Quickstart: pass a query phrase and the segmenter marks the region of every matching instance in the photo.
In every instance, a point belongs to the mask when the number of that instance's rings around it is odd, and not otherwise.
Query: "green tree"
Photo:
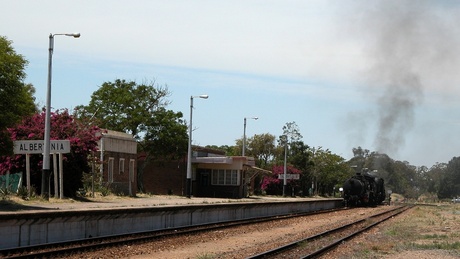
[[[211,148],[212,149],[224,151],[226,156],[234,156],[241,155],[241,151],[238,152],[238,146],[220,145],[222,146],[212,145],[208,145],[204,146],[207,148]],[[238,140],[237,141],[238,143]]]
[[[312,173],[313,179],[314,193],[321,195],[330,195],[334,190],[338,192],[338,187],[342,185],[343,183],[350,175],[351,170],[345,159],[333,153],[327,149],[325,150],[321,147],[316,148],[311,148],[311,158],[313,165]]]
[[[183,114],[180,112],[175,112],[162,107],[155,112],[153,117],[148,118],[145,127],[145,135],[144,140],[141,144],[143,150],[147,151],[156,158],[163,160],[181,159],[186,155],[188,144],[187,126],[182,118]]]
[[[187,154],[188,141],[187,126],[182,118],[183,117],[181,112],[175,112],[162,107],[157,110],[152,117],[147,120],[145,126],[145,136],[143,140],[139,142],[140,146],[140,150],[145,152],[146,156],[143,164],[138,170],[138,187],[140,191],[144,191],[143,180],[144,169],[151,161],[165,161],[181,159]]]
[[[314,164],[310,157],[311,153],[310,151],[310,147],[302,141],[297,141],[290,144],[290,150],[288,159],[288,163],[301,171],[300,185],[300,189],[302,192],[302,194],[307,194],[310,187],[314,176],[310,173],[314,170],[312,169]]]
[[[132,134],[138,140],[139,146],[139,151],[145,152],[146,156],[143,165],[138,168],[138,186],[141,192],[143,189],[143,170],[152,160],[163,161],[182,157],[186,154],[188,141],[187,129],[181,112],[176,112],[165,109],[169,102],[167,98],[171,94],[166,87],[155,86],[155,83],[145,84],[138,84],[133,81],[128,82],[124,80],[117,79],[115,82],[104,82],[99,89],[92,94],[90,102],[88,106],[78,106],[75,112],[79,117],[92,118],[95,124],[102,128],[120,131]]]
[[[255,157],[255,165],[260,168],[271,170],[273,166],[273,160],[275,156],[276,147],[275,142],[276,137],[268,133],[262,134],[255,134],[254,136],[247,138],[246,143],[246,147],[245,156]],[[228,155],[242,155],[242,138],[235,140],[236,145],[231,148],[231,152],[227,152]],[[262,191],[261,189],[263,177],[259,175],[254,178],[254,193],[259,193]]]
[[[273,160],[275,147],[275,136],[268,133],[262,134],[256,134],[252,137],[248,139],[246,152],[248,156],[253,156],[256,160],[256,166],[261,168],[268,169],[271,167],[271,161]]]
[[[288,142],[289,143],[293,143],[301,140],[302,138],[302,134],[301,136],[300,130],[298,126],[295,122],[289,122],[284,126],[283,127],[283,134],[284,135],[280,136],[280,140],[285,136],[288,138],[284,140]]]
[[[362,149],[362,147],[358,146],[360,147],[354,148],[352,150],[354,157],[360,157],[365,158],[369,156],[369,152],[371,152],[367,149]]]
[[[427,182],[427,191],[431,193],[435,193],[438,194],[441,188],[441,182],[445,174],[447,166],[447,163],[437,163],[431,167],[426,174],[425,178]]]
[[[296,123],[294,122],[289,122],[284,126],[283,127],[283,134],[279,137],[278,142],[278,146],[276,147],[275,156],[275,162],[276,164],[280,163],[284,163],[284,158],[286,154],[288,162],[290,159],[290,151],[292,148],[292,146],[299,142],[302,138],[302,135],[300,134],[300,130]]]
[[[93,117],[101,128],[103,128],[130,133],[137,139],[141,139],[140,133],[145,133],[148,121],[153,117],[155,117],[155,113],[160,109],[167,106],[169,102],[166,98],[171,94],[166,87],[156,86],[154,82],[149,84],[138,84],[133,81],[127,81],[118,79],[113,82],[106,82],[101,85],[99,89],[92,94],[90,102],[88,106],[77,106],[76,111],[78,117],[86,116],[87,117]]]
[[[312,166],[312,162],[310,161],[310,157],[309,146],[307,145],[302,141],[296,141],[292,143],[291,142],[290,149],[290,154],[289,152],[288,162],[294,166],[295,167],[304,172],[308,171],[308,169]]]
[[[28,63],[28,61],[21,55],[16,53],[11,42],[6,37],[0,36],[0,112],[0,155],[5,155],[12,154],[12,142],[8,132],[7,128],[15,126],[18,123],[25,117],[34,114],[37,110],[34,102],[35,100],[33,96],[35,89],[31,84],[25,84],[24,81],[26,75],[24,71]]]
[[[460,195],[460,157],[454,157],[448,163],[446,168],[444,177],[441,181],[441,187],[438,193],[439,198],[448,198],[459,197]]]

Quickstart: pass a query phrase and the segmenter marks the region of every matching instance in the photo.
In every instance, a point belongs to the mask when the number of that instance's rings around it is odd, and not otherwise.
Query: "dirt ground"
[[[325,258],[374,258],[419,259],[444,258],[448,259],[453,258],[460,258],[460,204],[435,204],[433,205],[420,205],[380,225],[371,231],[348,242],[343,244],[334,252],[323,257]]]
[[[376,228],[341,245],[338,249],[320,258],[344,259],[355,258],[359,259],[364,258],[419,259],[447,259],[460,258],[460,205],[450,204],[431,206],[420,205],[380,225]],[[285,229],[278,226],[254,233],[248,232],[216,239],[211,238],[202,240],[199,244],[180,245],[174,248],[170,247],[161,251],[155,251],[155,256],[159,255],[163,258],[215,259],[220,258],[244,258],[248,256],[244,251],[250,247],[259,246],[268,240],[276,243],[278,239],[293,235],[305,227],[313,229],[324,224],[332,224],[332,221],[322,222],[327,219],[313,219],[308,222],[304,222],[299,225]],[[350,215],[337,216],[337,218],[329,218],[336,222],[354,217]],[[142,256],[131,256],[131,258],[151,258],[152,252]],[[369,213],[364,210],[360,214]]]
[[[376,228],[343,244],[336,250],[322,257],[324,258],[394,258],[398,259],[413,258],[421,259],[430,258],[460,258],[460,204],[444,204],[419,205],[404,213],[380,225]],[[236,202],[250,202],[257,198],[235,200],[229,199],[197,198],[188,198],[177,196],[142,196],[135,198],[111,196],[107,197],[88,198],[84,200],[77,200],[67,199],[61,200],[52,198],[48,201],[37,199],[25,201],[15,198],[0,201],[0,213],[31,212],[43,209],[69,210],[88,209],[98,209],[112,207],[174,206],[188,204],[206,204]],[[203,241],[198,246],[188,247],[188,256],[178,255],[171,258],[227,258],[230,250],[235,249],[245,250],[240,246],[251,247],[252,242],[260,241],[261,237],[255,237],[246,232],[244,241],[238,240],[231,236]],[[273,228],[271,233],[269,227],[262,236],[275,238],[280,233],[280,229]],[[287,198],[265,197],[260,201],[281,201]],[[173,249],[169,248],[168,251],[156,251],[156,255],[171,255]],[[227,256],[223,256],[218,252],[206,252],[208,242],[215,251],[224,252]],[[146,257],[129,256],[133,258],[148,258],[153,255],[147,252]],[[293,229],[286,229],[287,233],[292,234]],[[194,249],[196,253],[190,253],[190,249]],[[89,256],[85,258],[98,258]],[[313,222],[304,222],[308,224]]]

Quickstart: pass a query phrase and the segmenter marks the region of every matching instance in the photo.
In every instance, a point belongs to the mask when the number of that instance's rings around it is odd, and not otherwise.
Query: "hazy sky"
[[[369,150],[387,153],[390,157],[417,165],[431,166],[437,162],[448,162],[452,157],[460,155],[460,122],[459,85],[460,1],[369,1],[325,0],[195,1],[115,1],[39,1],[0,0],[2,11],[0,18],[0,34],[13,42],[13,47],[29,61],[26,83],[32,83],[36,88],[36,99],[41,106],[45,105],[49,34],[81,32],[81,38],[55,36],[53,61],[52,106],[57,109],[87,105],[93,92],[103,83],[117,79],[135,80],[139,83],[155,81],[158,85],[167,85],[171,92],[169,109],[182,112],[188,121],[191,95],[209,94],[209,99],[195,99],[193,115],[193,143],[197,145],[234,145],[235,140],[243,136],[243,118],[257,116],[259,120],[248,120],[246,133],[248,137],[258,134],[269,133],[279,137],[286,122],[296,122],[307,145],[326,148],[348,160],[352,155],[352,148],[360,146]]]

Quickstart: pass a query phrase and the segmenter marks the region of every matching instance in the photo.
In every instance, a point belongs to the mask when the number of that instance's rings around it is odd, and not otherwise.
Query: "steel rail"
[[[265,222],[290,218],[322,214],[331,212],[345,210],[343,207],[338,209],[324,210],[309,212],[295,213],[284,215],[245,219],[241,220],[197,225],[142,232],[91,238],[69,241],[52,243],[8,249],[0,250],[0,257],[5,258],[42,258],[75,253],[81,253],[85,251],[95,250],[110,247],[136,243],[142,243],[166,237],[176,236],[214,230],[219,229],[250,224],[255,224]]]
[[[333,229],[298,240],[258,254],[247,258],[248,259],[252,259],[269,258],[277,254],[280,254],[302,245],[303,243],[313,241],[351,227],[364,222],[371,218],[373,218],[397,211],[384,219],[386,220],[404,211],[409,207],[398,207],[391,210],[378,213],[369,217],[352,222]],[[321,248],[314,252],[301,258],[313,258],[333,248],[342,242],[349,239],[378,224],[384,221],[378,221],[363,229],[359,230],[352,234],[344,238],[340,239],[329,245]]]
[[[332,243],[317,250],[307,255],[300,257],[301,258],[316,258],[316,257],[321,255],[328,251],[332,250],[333,249],[345,241],[346,241],[366,231],[387,220],[395,216],[400,214],[405,211],[412,207],[403,207],[403,208],[393,214],[392,214],[363,228],[350,234],[345,237],[337,239],[337,240]]]

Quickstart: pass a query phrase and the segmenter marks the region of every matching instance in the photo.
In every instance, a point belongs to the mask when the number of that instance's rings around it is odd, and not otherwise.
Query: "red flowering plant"
[[[284,166],[274,166],[272,170],[273,174],[270,176],[265,176],[263,179],[261,188],[269,195],[280,195],[282,194],[283,186],[283,179],[278,179],[278,176],[284,174]],[[287,166],[286,168],[287,170],[287,174],[301,174],[300,170],[296,168],[291,166]],[[293,187],[297,186],[299,181],[300,180],[288,179],[287,182],[287,186],[289,190]]]
[[[101,138],[96,133],[101,131],[99,127],[90,125],[79,120],[70,115],[67,109],[62,110],[57,110],[51,113],[50,140],[70,140],[71,153],[67,154],[63,154],[63,164],[64,196],[74,196],[77,190],[82,187],[82,176],[84,172],[90,172],[90,167],[88,158],[92,151],[98,151],[98,140]],[[42,111],[24,119],[20,124],[13,128],[8,129],[11,135],[12,141],[21,140],[44,140],[45,112]],[[25,179],[26,164],[25,159],[25,155],[0,156],[0,175],[6,174],[7,170],[11,173],[23,172],[23,179]],[[43,156],[38,154],[30,155],[31,185],[35,186],[36,190],[40,192]],[[53,162],[50,162],[51,172],[53,172]]]

